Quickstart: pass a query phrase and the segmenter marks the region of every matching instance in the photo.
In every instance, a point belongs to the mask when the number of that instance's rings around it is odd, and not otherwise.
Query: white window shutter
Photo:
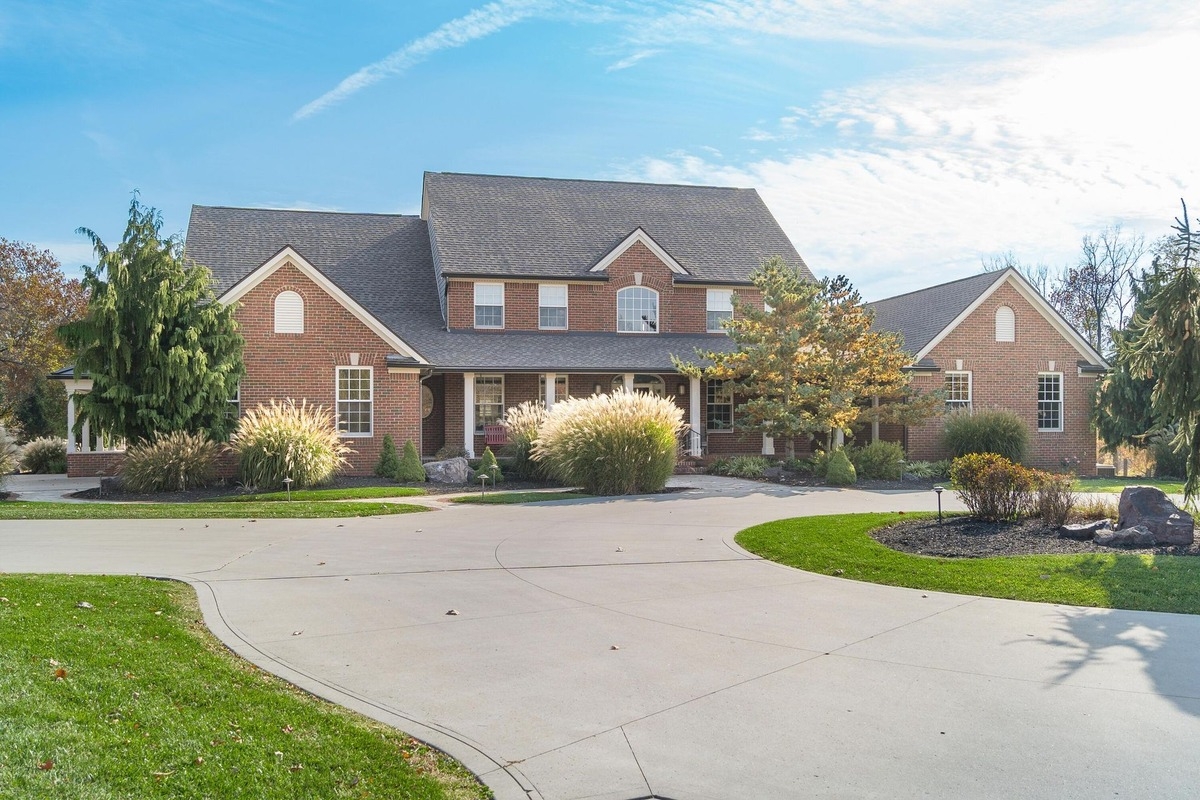
[[[1015,342],[1015,316],[1013,310],[1007,306],[1001,306],[996,310],[995,319],[995,340],[998,342]]]
[[[276,296],[274,308],[274,329],[276,333],[304,333],[304,307],[303,298],[297,293],[293,291],[285,291]]]

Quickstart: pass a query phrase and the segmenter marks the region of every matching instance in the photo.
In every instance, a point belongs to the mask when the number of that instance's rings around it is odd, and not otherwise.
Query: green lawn
[[[1091,492],[1120,493],[1126,486],[1153,486],[1168,494],[1183,494],[1183,480],[1144,478],[1093,478],[1089,477],[1076,480],[1075,487],[1076,491]]]
[[[1005,557],[977,559],[932,558],[893,551],[870,538],[867,531],[907,518],[924,515],[884,513],[808,517],[783,520],[749,528],[737,534],[736,541],[744,548],[767,559],[809,571],[870,582],[954,593],[1085,606],[1200,614],[1200,558],[1181,556],[1102,554]]]
[[[0,796],[27,799],[116,800],[120,798],[420,798],[485,798],[491,795],[458,763],[394,730],[306,694],[231,654],[205,630],[190,586],[141,578],[0,575],[0,792]]]
[[[76,503],[20,501],[2,501],[0,505],[0,520],[35,519],[185,519],[208,518],[322,518],[376,516],[425,511],[430,509],[419,505],[381,502],[369,503],[324,501],[306,502],[258,502],[236,503],[210,502],[188,503]]]
[[[290,501],[311,501],[386,498],[421,496],[426,494],[425,490],[420,488],[400,486],[391,487],[383,486],[300,490],[291,491]],[[217,498],[212,502],[231,502],[238,503],[287,501],[289,497],[286,491],[268,493],[237,495]]]
[[[502,491],[480,495],[465,495],[453,498],[451,502],[471,504],[516,504],[589,498],[593,496],[584,493],[567,491],[563,492],[548,492],[526,491],[506,492]]]

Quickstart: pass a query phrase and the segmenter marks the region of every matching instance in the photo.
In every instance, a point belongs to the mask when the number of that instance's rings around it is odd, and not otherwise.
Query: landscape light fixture
[[[944,487],[940,485],[935,485],[932,490],[937,494],[938,517],[939,526],[943,523],[942,510],[941,497]]]

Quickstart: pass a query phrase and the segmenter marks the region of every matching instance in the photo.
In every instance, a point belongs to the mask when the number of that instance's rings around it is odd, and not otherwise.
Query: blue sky
[[[1153,237],[1166,232],[1182,195],[1200,208],[1200,161],[1194,104],[1200,9],[1194,2],[867,0],[630,0],[608,3],[562,0],[304,3],[176,0],[169,3],[6,1],[0,5],[0,236],[51,248],[70,271],[91,257],[77,226],[93,227],[110,244],[120,239],[131,191],[162,211],[167,231],[185,231],[191,203],[416,213],[423,170],[755,186],[817,274],[846,273],[871,299],[978,272],[981,257],[1009,250],[1025,261],[1058,265],[1074,259],[1081,235],[1115,222]]]

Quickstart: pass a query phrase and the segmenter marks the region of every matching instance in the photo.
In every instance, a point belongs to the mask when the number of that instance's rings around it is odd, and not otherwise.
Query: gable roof
[[[776,254],[811,278],[811,272],[755,190],[751,189],[426,172],[424,182],[422,215],[429,221],[438,266],[448,277],[481,275],[532,278],[604,278],[590,270],[640,227],[688,273],[676,280],[747,282],[751,272],[765,259]]]
[[[1016,269],[1010,268],[997,272],[987,272],[866,304],[875,312],[874,330],[899,332],[903,336],[905,350],[914,354],[914,362],[923,360],[928,352],[1001,285],[1010,283],[1092,365],[1105,369],[1109,366],[1104,359],[1078,331],[1066,321]]]

